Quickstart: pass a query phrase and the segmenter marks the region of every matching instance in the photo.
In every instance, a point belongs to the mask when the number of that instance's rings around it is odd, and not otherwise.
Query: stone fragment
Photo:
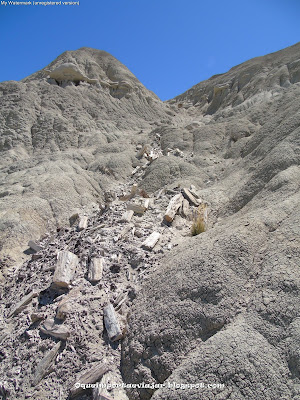
[[[36,368],[35,374],[33,380],[32,385],[35,386],[40,382],[47,373],[52,365],[59,350],[61,343],[61,342],[56,343],[53,347],[44,357],[39,363]]]
[[[189,203],[187,199],[183,199],[181,211],[182,216],[184,217],[188,217],[190,209],[189,207]]]
[[[143,203],[143,207],[144,206],[146,210],[148,210],[150,203],[150,198],[146,198]]]
[[[43,247],[35,243],[35,242],[31,240],[28,242],[28,246],[31,247],[29,248],[36,252],[38,252],[42,250],[43,248]]]
[[[112,304],[108,304],[108,305],[104,307],[104,324],[108,334],[109,339],[112,341],[116,341],[122,338],[123,336],[114,308]]]
[[[76,213],[74,214],[69,218],[69,222],[70,226],[73,226],[79,219],[79,215],[80,214]]]
[[[69,337],[70,333],[69,329],[67,326],[55,323],[54,319],[46,319],[41,326],[40,330],[45,334],[52,336],[59,339],[65,340]]]
[[[107,372],[102,378],[99,386],[93,389],[93,400],[129,400],[122,386],[122,381],[119,376],[112,372]],[[113,384],[115,386],[111,389]]]
[[[128,210],[122,215],[121,220],[121,222],[130,222],[134,214],[134,211],[132,210]]]
[[[78,230],[80,231],[86,229],[88,224],[88,217],[86,216],[82,216],[79,221],[78,226]]]
[[[169,223],[173,221],[178,210],[181,206],[183,201],[183,197],[181,193],[175,195],[170,201],[164,216],[164,219]]]
[[[73,310],[75,310],[75,307],[76,301],[80,296],[80,289],[78,288],[73,288],[68,294],[61,296],[61,299],[58,305],[57,311],[56,314],[56,318],[63,320],[64,320],[69,313]]]
[[[158,241],[161,235],[159,232],[154,231],[143,243],[142,246],[143,247],[149,250],[152,250]]]
[[[35,323],[35,322],[43,320],[45,317],[46,316],[42,313],[41,313],[36,312],[32,313],[30,317],[32,322]]]
[[[100,281],[102,277],[103,269],[105,265],[105,259],[103,258],[95,258],[97,257],[93,258],[92,259],[90,263],[88,275],[88,280],[93,283],[96,282]]]
[[[141,214],[145,214],[143,213],[147,210],[146,209],[144,206],[134,203],[128,203],[127,206],[127,210],[131,210],[135,212],[133,213]]]
[[[150,152],[151,148],[152,147],[148,144],[146,144],[137,152],[136,157],[138,158],[142,158],[144,154],[148,154]]]
[[[193,205],[195,206],[199,206],[201,204],[201,200],[200,199],[196,199],[191,192],[187,188],[183,188],[182,191],[183,196]]]
[[[32,291],[27,295],[22,298],[12,310],[9,315],[9,317],[17,315],[18,313],[22,311],[25,306],[30,303],[30,302],[33,298],[38,296],[39,293],[36,291]]]
[[[78,264],[78,257],[74,254],[68,251],[62,251],[58,253],[58,258],[56,267],[53,278],[53,283],[61,287],[68,287],[72,281]]]
[[[70,398],[72,398],[84,391],[84,385],[92,384],[100,380],[104,374],[110,370],[109,366],[101,362],[93,365],[89,369],[82,373],[77,376],[76,380],[72,386],[70,390]]]

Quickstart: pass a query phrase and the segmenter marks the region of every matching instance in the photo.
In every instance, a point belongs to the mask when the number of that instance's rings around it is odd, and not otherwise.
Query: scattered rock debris
[[[1,357],[6,361],[0,370],[6,386],[0,387],[3,393],[9,393],[15,398],[48,399],[49,393],[53,393],[53,398],[65,399],[80,395],[82,399],[91,399],[92,391],[78,387],[78,383],[91,384],[98,382],[110,370],[116,381],[122,382],[120,371],[120,342],[126,334],[131,303],[139,289],[139,284],[155,266],[163,255],[177,245],[181,237],[190,235],[190,210],[200,203],[187,188],[179,188],[169,191],[163,189],[151,194],[138,187],[138,182],[144,173],[144,169],[134,169],[130,182],[119,185],[114,193],[106,194],[107,204],[89,216],[76,214],[70,216],[70,226],[48,235],[38,243],[31,241],[29,245],[35,253],[19,270],[10,272],[11,284],[5,287],[4,317],[1,332]],[[120,388],[110,393],[94,390],[94,398],[128,400],[124,390]],[[145,157],[149,165],[161,153],[145,146],[139,151],[139,157]],[[178,224],[172,225],[176,218],[180,220]]]

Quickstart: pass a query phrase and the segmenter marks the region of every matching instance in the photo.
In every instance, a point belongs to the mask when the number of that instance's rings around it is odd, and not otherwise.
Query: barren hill
[[[106,52],[85,48],[64,53],[48,66],[20,82],[0,83],[1,179],[0,208],[3,315],[0,336],[2,341],[0,379],[6,382],[0,389],[7,398],[64,399],[73,394],[72,384],[83,379],[81,373],[88,371],[94,382],[121,382],[128,384],[127,391],[115,389],[107,393],[82,391],[77,398],[94,399],[243,400],[300,399],[299,309],[300,187],[299,151],[300,123],[300,43],[279,52],[253,59],[200,83],[174,99],[163,103],[134,77],[127,68]],[[57,279],[59,264],[67,251],[77,256],[75,273],[68,272],[69,281],[63,288]],[[111,302],[122,327],[121,339],[113,341],[108,323],[102,325]],[[198,213],[202,213],[206,231],[191,237],[191,226]],[[23,254],[29,240],[39,241],[40,250],[31,256]],[[97,262],[93,259],[103,260],[101,279],[94,282],[91,277]],[[96,369],[99,362],[112,371],[107,374]],[[80,221],[70,225],[69,218],[77,211]],[[75,305],[62,313],[60,308],[69,302]],[[128,387],[133,384],[149,385],[145,387]]]
[[[7,254],[19,261],[21,250],[25,250],[28,240],[38,238],[57,225],[66,223],[70,214],[76,209],[103,200],[103,191],[116,181],[130,175],[135,156],[135,145],[144,140],[143,131],[151,128],[151,124],[160,119],[170,120],[168,108],[154,94],[149,91],[120,63],[113,57],[102,51],[84,48],[77,51],[66,52],[60,56],[44,70],[36,73],[20,82],[9,81],[1,83],[0,88],[1,113],[0,117],[1,135],[1,165],[0,246],[2,256]]]

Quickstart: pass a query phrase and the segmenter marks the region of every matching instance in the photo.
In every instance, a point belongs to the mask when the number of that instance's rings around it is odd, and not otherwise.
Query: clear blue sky
[[[0,6],[0,81],[9,80],[19,80],[44,67],[65,50],[74,50],[84,46],[105,50],[113,55],[127,66],[147,88],[153,91],[163,100],[170,99],[183,92],[195,84],[217,73],[225,72],[232,67],[251,58],[279,50],[300,41],[300,0],[153,0],[80,0],[80,6]]]

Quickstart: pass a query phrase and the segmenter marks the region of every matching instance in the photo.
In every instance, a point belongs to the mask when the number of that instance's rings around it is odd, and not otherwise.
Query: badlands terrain
[[[10,81],[0,83],[0,361],[0,395],[4,399],[64,400],[68,398],[108,400],[300,400],[300,271],[299,260],[300,238],[300,43],[278,52],[253,59],[196,85],[174,99],[164,102],[144,87],[126,67],[106,52],[89,48],[65,52],[45,68],[18,82]],[[193,236],[191,228],[199,217],[206,231]]]

